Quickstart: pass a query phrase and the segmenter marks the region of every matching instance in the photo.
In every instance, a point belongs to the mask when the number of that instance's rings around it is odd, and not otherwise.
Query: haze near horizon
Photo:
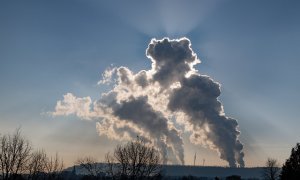
[[[112,150],[122,140],[126,141],[139,135],[159,147],[166,163],[183,164],[189,165],[193,163],[194,156],[196,152],[199,166],[205,158],[205,165],[226,166],[262,166],[268,157],[277,158],[281,164],[288,158],[291,148],[300,140],[297,128],[300,124],[297,116],[300,85],[298,68],[299,64],[300,46],[299,3],[295,1],[248,1],[244,2],[232,1],[154,1],[148,2],[132,1],[128,3],[117,1],[64,1],[0,1],[0,65],[0,133],[4,134],[20,127],[23,134],[31,140],[34,147],[47,149],[52,155],[58,151],[68,165],[72,165],[77,158],[83,155],[92,155],[103,161],[105,153]]]

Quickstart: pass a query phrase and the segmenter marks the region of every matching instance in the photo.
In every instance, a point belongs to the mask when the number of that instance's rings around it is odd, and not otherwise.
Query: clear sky
[[[203,62],[195,67],[202,74],[207,74],[222,85],[220,100],[223,103],[226,115],[237,119],[241,133],[240,139],[245,146],[245,166],[262,166],[268,157],[277,158],[281,164],[288,157],[291,149],[300,139],[299,129],[300,73],[300,2],[295,0],[287,1],[272,0],[261,1],[257,0],[241,1],[235,0],[221,1],[181,1],[177,0],[153,1],[98,1],[94,0],[14,1],[5,0],[0,2],[0,133],[12,132],[16,128],[21,126],[23,134],[31,140],[35,148],[44,148],[51,154],[58,152],[69,166],[81,155],[92,155],[103,161],[105,153],[112,150],[119,142],[97,134],[94,121],[83,121],[74,116],[61,116],[53,117],[46,113],[54,110],[57,101],[65,94],[70,92],[79,97],[89,96],[94,100],[99,99],[101,93],[106,92],[110,87],[97,84],[104,70],[112,64],[116,66],[126,66],[135,72],[151,68],[151,61],[145,56],[145,51],[151,39],[167,37],[173,38],[188,37],[192,44],[192,48]],[[204,157],[206,165],[226,165],[225,161],[219,159],[215,152],[200,146],[196,146],[185,141],[186,164],[192,164],[194,153],[197,152],[198,164],[201,164]]]

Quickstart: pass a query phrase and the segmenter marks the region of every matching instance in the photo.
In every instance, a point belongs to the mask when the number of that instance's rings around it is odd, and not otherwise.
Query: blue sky
[[[276,158],[281,162],[288,157],[290,150],[299,140],[298,128],[300,124],[298,115],[299,109],[300,93],[300,60],[300,3],[296,1],[178,1],[109,1],[57,0],[55,1],[0,1],[0,10],[0,133],[10,132],[21,125],[23,132],[32,142],[35,147],[47,149],[51,153],[58,152],[64,156],[67,163],[72,164],[75,159],[83,154],[98,156],[101,161],[106,151],[111,151],[118,142],[97,135],[94,122],[81,121],[75,117],[51,117],[45,113],[53,110],[57,100],[62,99],[62,95],[71,92],[79,97],[90,96],[95,100],[104,92],[108,90],[107,86],[97,85],[103,71],[112,64],[116,66],[126,66],[136,72],[142,69],[149,69],[151,65],[150,60],[146,58],[145,51],[151,38],[169,37],[173,38],[188,37],[191,41],[192,47],[202,62],[196,67],[201,74],[207,74],[222,85],[222,93],[220,97],[226,114],[238,120],[242,134],[241,139],[245,146],[245,156],[246,166],[263,165],[268,156]],[[214,152],[187,143],[186,162],[191,163],[195,151],[201,156],[205,157],[208,165],[225,165]]]

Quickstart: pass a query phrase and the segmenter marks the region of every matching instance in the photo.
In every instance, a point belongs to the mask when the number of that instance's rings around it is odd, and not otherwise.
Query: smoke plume
[[[184,130],[191,133],[190,140],[192,143],[206,146],[218,152],[221,159],[226,160],[231,167],[239,166],[244,167],[243,155],[243,146],[239,139],[238,123],[235,119],[225,116],[222,104],[218,99],[221,93],[220,84],[216,82],[208,76],[200,74],[197,70],[194,69],[194,65],[201,62],[191,48],[190,40],[184,38],[172,40],[165,38],[161,40],[152,39],[145,53],[152,63],[152,68],[135,73],[126,67],[110,68],[103,73],[103,79],[98,84],[110,83],[114,83],[113,87],[108,93],[103,93],[98,101],[92,102],[90,97],[78,98],[70,93],[67,94],[62,101],[58,101],[53,115],[65,115],[74,114],[82,119],[93,120],[97,121],[96,127],[100,135],[104,135],[111,139],[120,140],[130,140],[137,136],[142,137],[148,142],[156,146],[160,151],[165,163],[168,163],[168,156],[175,156],[178,162],[184,164],[184,144],[182,138],[182,130],[175,127],[175,123],[179,123],[185,126]]]

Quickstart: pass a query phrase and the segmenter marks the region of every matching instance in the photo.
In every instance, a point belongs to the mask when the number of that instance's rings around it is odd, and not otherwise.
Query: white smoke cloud
[[[87,119],[89,120],[92,115],[91,111],[90,111],[92,103],[92,101],[90,97],[88,97],[78,98],[71,93],[67,93],[67,94],[63,96],[65,98],[61,101],[58,101],[56,105],[55,110],[52,114],[52,115],[56,116],[69,115],[74,114],[79,117],[83,119]]]
[[[98,121],[96,125],[99,135],[104,135],[111,139],[122,140],[128,140],[136,138],[136,136],[142,137],[150,143],[157,145],[166,164],[168,157],[176,157],[177,161],[184,164],[184,144],[182,139],[181,130],[175,128],[174,122],[184,126],[184,131],[191,131],[190,141],[195,144],[203,145],[219,152],[221,159],[226,160],[231,167],[239,166],[244,167],[243,155],[243,146],[238,138],[240,133],[237,129],[238,125],[236,120],[225,116],[222,104],[218,99],[221,92],[219,84],[209,77],[201,74],[194,69],[194,65],[201,62],[191,48],[191,42],[186,38],[172,40],[165,38],[161,40],[152,39],[146,51],[147,57],[152,61],[152,68],[148,70],[143,70],[137,73],[133,73],[128,67],[122,67],[109,69],[104,72],[102,83],[111,82],[115,83],[112,90],[102,94],[101,98],[93,103],[89,97],[78,98],[71,94],[65,95],[63,101],[58,101],[55,110],[54,115],[67,115],[74,114],[83,119],[93,119]],[[111,77],[115,77],[114,81]],[[171,121],[175,118],[175,122]]]

